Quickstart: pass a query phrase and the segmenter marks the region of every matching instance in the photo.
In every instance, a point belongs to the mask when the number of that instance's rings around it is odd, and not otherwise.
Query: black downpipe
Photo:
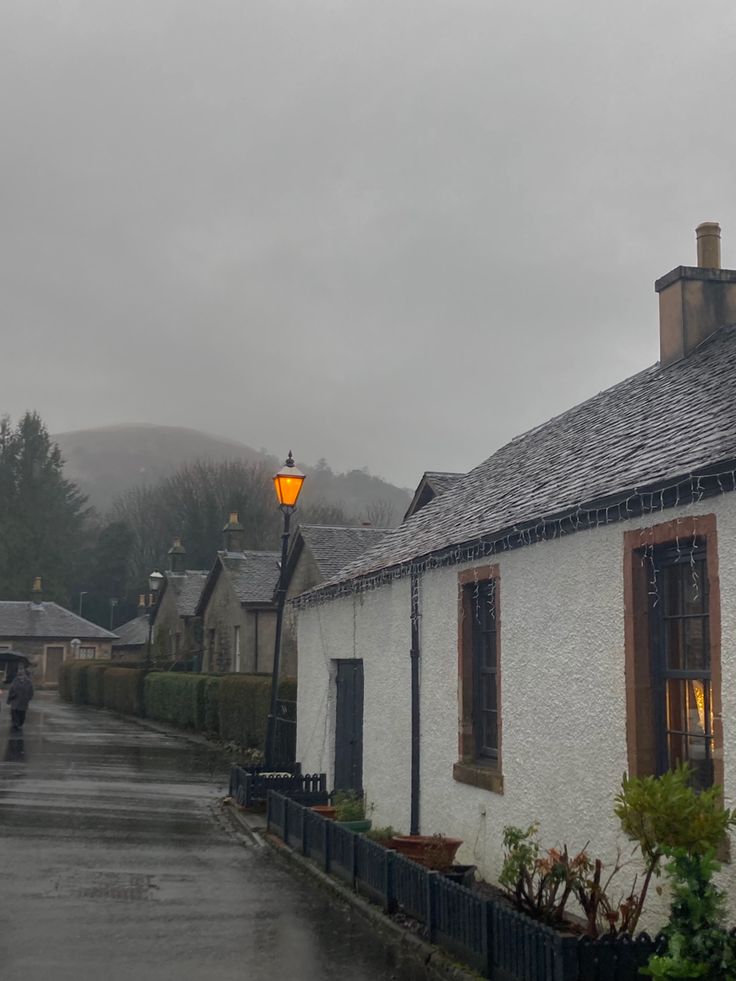
[[[420,642],[419,581],[419,573],[411,572],[411,741],[411,792],[410,835],[418,835],[420,826],[419,813],[420,787],[420,659],[421,655]]]

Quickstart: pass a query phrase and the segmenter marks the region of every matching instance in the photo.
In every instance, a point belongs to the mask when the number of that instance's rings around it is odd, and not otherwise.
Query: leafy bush
[[[338,822],[349,821],[357,821],[364,820],[366,815],[365,799],[354,791],[338,791],[334,794],[333,801],[333,805],[335,808],[335,818]]]
[[[87,696],[87,703],[96,707],[104,707],[105,703],[104,694],[105,674],[111,667],[110,662],[98,662],[89,664],[86,670]]]
[[[71,685],[72,673],[72,667],[73,661],[67,660],[62,663],[59,668],[58,683],[58,693],[60,698],[67,702],[72,702],[72,689]]]
[[[90,704],[89,687],[90,670],[100,667],[105,668],[109,666],[109,661],[80,660],[74,659],[63,663],[62,667],[68,674],[64,687],[69,696],[68,700],[76,704]]]
[[[204,687],[204,730],[209,734],[218,735],[220,730],[219,717],[219,695],[221,679],[216,677],[207,677]]]
[[[179,727],[200,731],[204,731],[204,714],[205,704],[204,691],[208,676],[204,675],[166,672],[155,672],[147,675],[144,688],[145,713],[147,717],[170,723]]]
[[[264,750],[268,715],[270,708],[271,679],[264,675],[233,674],[221,677],[219,693],[220,738],[244,747]],[[285,700],[296,701],[296,681],[292,679],[283,679],[279,686],[279,697]]]
[[[143,690],[146,672],[144,668],[109,667],[102,677],[104,681],[103,703],[104,707],[123,714],[143,716],[145,712]]]
[[[376,827],[371,829],[366,833],[366,837],[382,845],[388,846],[393,838],[401,834],[390,825],[388,826]]]

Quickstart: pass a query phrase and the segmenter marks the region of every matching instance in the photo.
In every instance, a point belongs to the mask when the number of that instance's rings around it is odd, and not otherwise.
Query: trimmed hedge
[[[72,702],[71,677],[71,671],[72,661],[65,661],[60,665],[58,679],[58,693],[61,699],[68,702]]]
[[[222,739],[245,747],[264,750],[267,722],[270,706],[271,680],[269,676],[233,674],[222,677],[219,692],[219,731]],[[296,701],[296,681],[292,679],[282,679],[279,686],[279,698]]]
[[[179,727],[203,731],[205,727],[205,687],[208,679],[206,675],[166,672],[154,672],[147,675],[144,687],[144,697],[145,713],[148,718],[171,723]]]
[[[104,692],[106,681],[106,674],[111,666],[109,661],[104,662],[91,663],[86,670],[87,698],[87,704],[100,708],[104,706],[105,702],[104,697]]]
[[[122,714],[142,716],[145,714],[144,695],[144,684],[147,670],[140,668],[110,667],[104,674],[104,707]]]
[[[219,693],[221,681],[220,677],[211,677],[207,676],[204,688],[204,726],[205,732],[214,735],[219,735],[220,730],[219,711]]]

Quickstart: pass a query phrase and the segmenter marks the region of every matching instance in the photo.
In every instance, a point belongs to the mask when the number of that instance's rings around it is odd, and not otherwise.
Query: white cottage
[[[503,826],[540,820],[542,839],[550,845],[566,842],[612,858],[620,838],[611,807],[623,774],[659,773],[681,760],[689,760],[701,785],[720,782],[731,805],[736,785],[736,425],[736,271],[720,269],[718,225],[698,227],[699,267],[678,267],[659,281],[661,362],[510,442],[410,517],[359,561],[297,599],[299,662],[297,753],[305,771],[326,771],[331,786],[364,788],[375,823],[425,835],[440,832],[464,839],[458,861],[476,864],[485,878],[496,879],[501,866]]]

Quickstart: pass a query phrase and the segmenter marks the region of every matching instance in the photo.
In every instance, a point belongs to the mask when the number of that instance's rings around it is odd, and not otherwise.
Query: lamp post
[[[79,598],[78,614],[81,618],[82,615],[83,599],[87,594],[87,591],[80,591]]]
[[[295,510],[305,477],[303,473],[295,467],[291,449],[284,465],[273,477],[276,494],[280,508],[284,516],[282,536],[281,560],[277,600],[277,614],[272,679],[270,712],[268,718],[265,753],[266,770],[274,765],[276,717],[280,660],[281,638],[286,589],[286,566],[291,516]]]
[[[148,632],[146,648],[146,667],[150,669],[151,663],[151,655],[152,633],[156,601],[156,597],[162,583],[164,577],[159,571],[153,571],[149,576],[149,587],[150,591],[148,597],[147,609],[148,625]]]

